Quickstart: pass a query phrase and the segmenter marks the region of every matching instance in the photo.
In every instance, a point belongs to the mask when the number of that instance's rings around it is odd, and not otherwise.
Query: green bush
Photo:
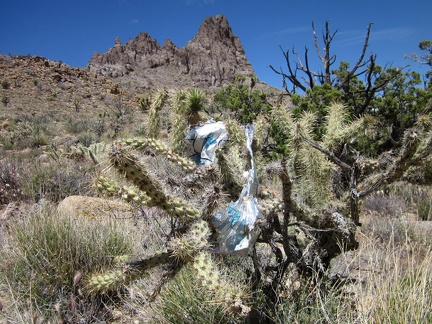
[[[10,84],[7,80],[3,80],[1,83],[1,85],[3,89],[8,89],[10,88]]]
[[[65,129],[70,133],[74,134],[78,134],[87,131],[91,130],[93,126],[93,121],[88,119],[69,119],[65,125]]]

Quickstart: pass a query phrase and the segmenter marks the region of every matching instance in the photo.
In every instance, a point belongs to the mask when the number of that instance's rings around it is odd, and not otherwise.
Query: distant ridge
[[[120,83],[127,82],[133,82],[138,87],[146,89],[153,89],[158,86],[175,87],[194,87],[203,88],[212,87],[217,88],[234,82],[237,76],[256,76],[251,64],[247,59],[244,49],[238,37],[234,35],[226,17],[222,15],[205,18],[194,38],[188,42],[185,47],[179,48],[168,38],[162,46],[147,33],[143,32],[123,45],[118,37],[114,40],[116,44],[105,53],[95,53],[87,65],[87,70],[96,74],[117,79]]]

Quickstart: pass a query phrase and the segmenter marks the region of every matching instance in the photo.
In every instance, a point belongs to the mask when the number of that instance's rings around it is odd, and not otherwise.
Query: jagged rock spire
[[[195,37],[187,43],[185,47],[179,48],[168,38],[162,46],[147,33],[141,33],[134,39],[129,40],[126,44],[122,45],[119,39],[115,39],[115,46],[103,54],[95,53],[89,62],[87,69],[92,72],[126,81],[135,80],[140,86],[151,88],[158,85],[181,87],[219,87],[233,82],[236,76],[255,76],[255,72],[248,61],[243,47],[239,39],[232,31],[226,17],[222,15],[205,18]]]

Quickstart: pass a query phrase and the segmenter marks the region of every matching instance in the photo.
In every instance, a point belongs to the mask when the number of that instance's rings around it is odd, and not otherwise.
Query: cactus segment
[[[134,202],[141,205],[147,205],[150,203],[151,199],[146,193],[140,191],[136,192],[137,191],[133,189],[135,188],[127,187],[122,187],[121,191],[122,195],[121,195],[124,200],[128,202]]]
[[[97,181],[96,186],[98,191],[99,191],[109,196],[115,195],[119,193],[120,191],[120,187],[114,182],[109,180],[108,178],[102,176],[97,179]]]
[[[209,254],[205,252],[199,252],[195,257],[193,264],[193,266],[203,287],[207,288],[213,293],[217,293],[221,292],[220,275],[218,270],[214,262]]]
[[[283,202],[282,200],[274,199],[267,199],[265,200],[261,200],[259,203],[259,208],[261,212],[265,215],[268,215],[272,213],[279,212],[283,211]]]
[[[104,275],[96,275],[91,278],[87,283],[86,288],[93,292],[104,292],[116,289],[122,284],[126,282],[127,277],[123,270],[120,269],[109,273]]]
[[[110,161],[117,170],[124,173],[125,177],[135,185],[142,191],[146,193],[151,199],[148,203],[149,206],[165,205],[167,198],[162,189],[159,183],[152,179],[144,167],[139,163],[138,159],[123,148],[119,147],[113,147],[110,153]]]
[[[130,139],[124,140],[121,144],[129,146],[135,149],[142,149],[148,147],[154,150],[158,153],[165,155],[169,160],[176,164],[184,170],[187,171],[193,171],[195,168],[195,164],[190,160],[181,156],[173,151],[164,143],[156,139],[152,138],[144,138],[140,139]]]
[[[200,211],[196,208],[185,201],[177,197],[168,197],[166,203],[161,207],[169,213],[169,214],[188,221],[196,219],[200,217]]]
[[[180,259],[184,261],[190,261],[195,254],[200,251],[204,250],[209,247],[208,239],[211,233],[210,229],[207,222],[203,220],[200,220],[193,224],[187,233],[183,236],[173,241],[172,245],[173,255]]]
[[[150,197],[144,193],[131,187],[125,187],[127,186],[120,187],[114,182],[105,177],[101,176],[97,180],[96,186],[99,191],[104,194],[108,196],[118,195],[124,200],[128,202],[134,202],[141,205],[147,205],[150,201]]]
[[[164,89],[160,89],[156,97],[152,103],[149,110],[149,117],[147,125],[147,133],[149,137],[153,137],[157,136],[160,130],[160,115],[159,113],[165,102],[168,96],[168,92]]]
[[[143,272],[149,269],[163,264],[168,263],[172,260],[172,253],[165,251],[165,252],[154,254],[144,259],[130,262],[128,262],[120,269],[104,274],[98,274],[91,277],[88,281],[86,287],[89,290],[93,292],[105,292],[114,290],[142,276]]]
[[[214,296],[215,300],[225,305],[228,311],[246,316],[250,312],[251,308],[244,304],[245,294],[244,289],[232,283],[228,282],[220,272],[217,265],[208,252],[201,252],[196,255],[193,263],[193,267],[197,274],[202,286],[210,291]]]
[[[140,164],[136,157],[135,157],[124,149],[113,147],[113,148],[110,154],[110,160],[114,167],[125,175],[126,178],[134,184],[150,198],[147,201],[144,196],[140,196],[132,191],[127,190],[123,197],[124,199],[138,201],[144,200],[147,205],[151,207],[156,206],[161,208],[171,215],[180,218],[184,219],[189,221],[200,217],[200,213],[198,209],[179,198],[167,196],[163,191],[160,184],[156,180],[151,178],[144,166]]]

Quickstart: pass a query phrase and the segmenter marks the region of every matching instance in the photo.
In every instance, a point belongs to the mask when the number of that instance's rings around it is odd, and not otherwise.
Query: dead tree
[[[377,70],[376,59],[376,55],[372,54],[365,60],[372,26],[371,21],[368,25],[362,49],[359,57],[354,66],[341,77],[341,75],[335,75],[332,71],[332,67],[336,62],[336,55],[332,55],[331,50],[332,43],[338,31],[331,32],[329,26],[329,20],[325,24],[325,29],[322,34],[323,48],[323,53],[320,49],[320,45],[314,23],[312,21],[312,27],[315,49],[322,66],[322,70],[317,72],[310,68],[309,50],[306,46],[303,60],[293,47],[292,51],[281,49],[285,59],[286,65],[288,71],[286,73],[282,68],[277,69],[270,64],[270,68],[276,73],[282,77],[283,86],[285,90],[290,96],[300,91],[305,92],[309,89],[312,90],[317,86],[327,85],[342,92],[342,96],[345,101],[351,100],[354,103],[353,116],[359,116],[364,113],[377,92],[382,91],[388,83],[396,77],[396,73],[392,73],[384,76],[381,72]],[[354,81],[357,81],[359,76],[364,76],[365,87],[361,88],[354,85]],[[297,58],[294,64],[291,59],[291,52]]]

